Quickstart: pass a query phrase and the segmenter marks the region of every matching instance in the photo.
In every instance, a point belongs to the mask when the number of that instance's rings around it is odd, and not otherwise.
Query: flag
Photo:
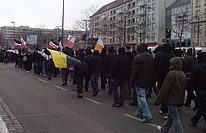
[[[51,41],[50,41],[48,45],[48,48],[51,49],[57,49],[58,47],[56,44]]]
[[[75,44],[74,41],[75,43],[75,37],[74,37],[71,35],[69,35],[67,39],[66,44],[67,44],[69,48],[73,48]]]
[[[41,51],[38,50],[37,53],[38,53],[42,56],[47,60],[50,60],[52,57],[50,54],[46,53],[44,49]]]
[[[20,42],[16,40],[14,40],[14,43],[12,47],[16,49],[17,49],[21,46],[21,42]]]
[[[18,50],[8,49],[7,52],[10,52],[15,54],[19,54],[19,51]]]
[[[60,40],[59,45],[60,51],[64,50],[63,49],[63,47],[61,42]]]
[[[102,48],[103,50],[104,46],[102,39],[99,38],[95,46],[94,50],[98,50],[100,54],[101,52],[102,54]]]
[[[51,53],[52,57],[52,58],[56,68],[67,68],[67,59],[66,54],[62,53],[62,52],[49,49],[46,49]]]
[[[21,44],[22,48],[27,49],[28,48],[25,41],[24,41],[22,37],[21,38]]]

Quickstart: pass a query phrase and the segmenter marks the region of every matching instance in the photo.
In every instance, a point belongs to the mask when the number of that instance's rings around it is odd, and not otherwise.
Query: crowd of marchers
[[[112,107],[124,107],[124,100],[130,98],[132,99],[130,104],[138,107],[134,115],[143,120],[144,124],[150,122],[153,118],[148,105],[147,100],[151,95],[153,90],[157,96],[154,104],[158,106],[160,105],[160,109],[159,113],[167,120],[163,125],[156,127],[160,132],[167,133],[172,125],[174,124],[176,133],[184,133],[183,128],[181,123],[179,110],[182,106],[191,107],[191,101],[195,102],[194,110],[196,110],[196,114],[192,117],[190,119],[192,126],[196,126],[198,123],[202,115],[205,121],[206,119],[206,83],[205,85],[206,77],[206,52],[193,53],[191,48],[183,52],[176,49],[172,49],[168,43],[157,47],[152,53],[148,48],[146,44],[143,43],[138,45],[132,50],[128,47],[121,47],[116,50],[113,46],[107,48],[103,48],[101,52],[90,48],[74,50],[67,47],[64,48],[62,52],[81,61],[82,62],[71,67],[60,69],[56,68],[52,60],[53,59],[46,60],[43,56],[38,53],[39,49],[31,50],[32,49],[23,50],[19,49],[19,54],[4,53],[3,59],[0,60],[3,62],[15,62],[15,67],[31,71],[33,70],[36,75],[41,75],[49,80],[54,77],[61,75],[62,77],[62,86],[66,86],[68,80],[69,74],[73,80],[73,84],[77,86],[77,97],[80,98],[84,97],[83,93],[88,91],[90,83],[95,97],[101,89],[106,89],[108,90],[107,94],[113,96],[113,102]],[[201,131],[206,132],[206,127]],[[49,52],[45,48],[45,53]]]

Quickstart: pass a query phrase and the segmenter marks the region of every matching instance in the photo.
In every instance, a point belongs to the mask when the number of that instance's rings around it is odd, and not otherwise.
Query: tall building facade
[[[121,46],[122,45],[133,45],[138,44],[143,42],[151,44],[161,44],[163,39],[165,39],[165,9],[176,0],[116,0],[103,6],[95,13],[90,17],[91,21],[90,22],[90,34],[94,37],[98,37],[102,38],[104,43],[107,45]]]
[[[192,46],[197,46],[206,47],[206,0],[192,0],[192,24],[191,22],[192,26],[192,39],[191,37],[192,42]]]
[[[14,39],[19,40],[21,36],[25,41],[29,41],[27,40],[30,34],[35,35],[36,35],[36,42],[35,40],[32,44],[28,44],[32,47],[38,47],[42,48],[43,47],[47,47],[48,43],[51,39],[55,40],[57,43],[62,34],[61,29],[57,28],[53,29],[45,29],[35,28],[31,28],[28,26],[10,27],[12,26],[5,26],[0,28],[1,29],[0,36],[0,44],[6,46],[7,48],[12,46],[14,41]],[[73,35],[76,39],[76,47],[84,48],[85,47],[85,43],[80,39],[82,34],[84,34],[84,31],[78,31],[64,30],[64,41],[67,39],[68,35]]]

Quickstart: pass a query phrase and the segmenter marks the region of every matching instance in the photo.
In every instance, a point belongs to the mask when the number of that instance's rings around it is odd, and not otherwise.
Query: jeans
[[[146,93],[145,88],[142,88],[136,85],[135,87],[137,96],[138,108],[136,112],[136,115],[143,116],[145,118],[152,118],[152,116],[149,109],[146,99]]]
[[[168,105],[168,112],[169,112],[167,121],[162,125],[162,129],[163,133],[168,133],[169,130],[173,123],[174,123],[175,127],[175,132],[178,133],[183,133],[183,130],[182,125],[180,119],[179,110],[178,112],[178,107],[174,105]]]
[[[124,95],[126,87],[126,84],[127,80],[122,80],[124,79],[120,80],[122,79],[116,79],[115,77],[114,82],[114,86],[113,90],[114,102],[120,104],[120,105],[124,105]],[[120,89],[118,93],[118,86]]]
[[[101,73],[92,73],[91,76],[91,84],[93,89],[93,93],[95,93],[98,89],[98,85],[100,74]]]

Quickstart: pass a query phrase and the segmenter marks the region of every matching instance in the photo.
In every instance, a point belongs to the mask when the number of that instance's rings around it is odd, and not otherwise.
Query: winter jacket
[[[132,70],[130,78],[130,83],[132,87],[135,85],[136,85],[143,88],[148,88],[153,86],[154,78],[154,61],[153,56],[149,53],[145,51],[139,54],[133,59]]]
[[[130,74],[130,69],[131,65],[129,64],[131,64],[129,58],[125,55],[119,55],[115,57],[114,62],[113,68],[112,71],[112,77],[119,79],[128,79]]]
[[[206,91],[206,82],[205,84],[206,80],[206,62],[200,62],[196,64],[193,68],[193,70],[191,76],[192,88],[197,91]]]
[[[95,56],[92,56],[90,60],[90,61],[92,61],[87,64],[91,67],[91,73],[101,73],[103,69],[103,61],[101,57],[102,56],[97,55],[93,55]]]
[[[160,105],[165,99],[166,104],[171,105],[182,106],[184,103],[185,90],[187,85],[187,82],[186,77],[182,70],[182,61],[179,57],[175,57],[171,59],[169,63],[169,71],[164,81],[157,98],[155,102],[155,105]]]

